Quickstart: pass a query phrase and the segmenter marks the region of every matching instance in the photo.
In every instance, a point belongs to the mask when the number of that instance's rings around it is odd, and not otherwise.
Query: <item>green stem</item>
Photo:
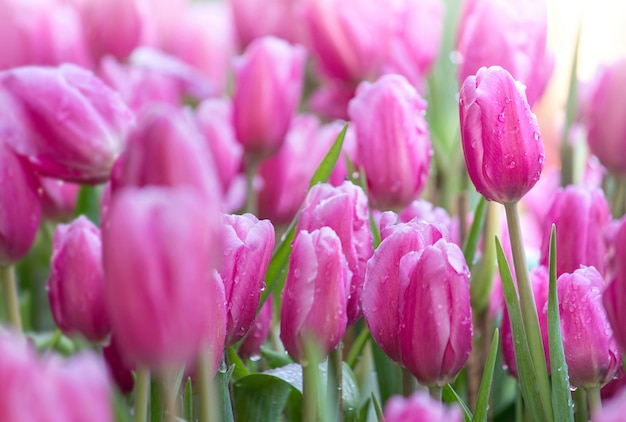
[[[148,415],[148,401],[150,386],[150,372],[146,367],[138,366],[136,370],[135,395],[135,399],[134,418],[135,422],[146,422]]]
[[[427,387],[432,398],[440,402],[442,401],[442,387],[435,385]]]
[[[206,347],[200,351],[197,368],[199,395],[199,408],[200,412],[199,422],[205,422],[216,421],[220,420],[219,414],[218,403],[216,399],[216,390],[211,372],[211,355]]]
[[[22,324],[19,306],[19,301],[16,277],[15,274],[15,269],[13,265],[8,265],[4,266],[0,266],[0,279],[2,286],[2,291],[3,289],[8,322],[12,325],[15,331],[19,333],[23,332]]]
[[[327,392],[328,402],[333,413],[333,420],[340,422],[343,420],[342,386],[342,371],[343,367],[342,354],[343,342],[340,342],[337,348],[330,353],[327,364],[328,365]]]
[[[586,391],[582,388],[578,388],[578,389],[574,391],[573,396],[574,400],[575,410],[574,414],[576,422],[587,422],[589,419],[589,415],[587,405]]]
[[[624,213],[626,198],[626,181],[624,177],[617,174],[613,174],[614,187],[614,191],[612,203],[612,214],[615,219],[621,217]]]
[[[415,390],[416,382],[414,377],[406,368],[402,368],[402,394],[404,397],[408,397],[412,395]]]
[[[541,332],[540,332],[537,312],[525,254],[517,203],[504,203],[507,219],[511,248],[513,256],[515,272],[519,294],[519,299],[524,328],[526,333],[536,384],[544,409],[548,410],[552,408],[550,401],[551,396]],[[552,416],[551,411],[548,416]]]
[[[257,173],[260,162],[257,157],[250,156],[246,158],[246,191],[245,212],[257,215],[257,211],[258,206],[257,199],[257,195],[254,186],[254,180]]]
[[[601,396],[600,391],[600,387],[594,387],[586,389],[587,396],[587,400],[589,407],[589,412],[592,416],[596,412],[602,409]]]
[[[161,377],[160,387],[162,393],[164,409],[164,422],[176,422],[178,414],[176,406],[176,394],[172,384],[173,378],[169,372],[165,370]]]
[[[319,407],[321,397],[320,392],[320,384],[319,367],[317,355],[312,349],[314,347],[307,347],[305,360],[301,363],[303,374],[303,387],[302,406],[303,422],[316,422],[322,420]]]

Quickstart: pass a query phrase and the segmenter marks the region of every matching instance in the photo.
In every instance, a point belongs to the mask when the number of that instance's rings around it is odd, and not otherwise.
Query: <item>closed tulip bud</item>
[[[188,188],[154,188],[125,188],[113,198],[103,232],[103,260],[107,285],[106,292],[112,327],[125,360],[130,364],[140,363],[154,369],[169,365],[186,363],[195,358],[203,343],[210,347],[216,369],[224,346],[226,322],[224,286],[211,275],[222,255],[222,228],[217,204],[212,204],[195,190]]]
[[[19,154],[25,156],[42,175],[82,183],[101,183],[108,179],[113,162],[124,147],[125,137],[134,120],[134,115],[123,102],[118,93],[112,90],[90,72],[73,65],[63,65],[57,68],[37,67],[25,67],[12,69],[0,73],[0,132],[7,143]]]
[[[224,215],[224,255],[220,272],[220,277],[224,284],[227,304],[227,326],[226,347],[231,346],[241,339],[247,332],[254,321],[264,283],[264,279],[274,246],[274,228],[268,220],[258,220],[252,213],[242,215]]]
[[[14,153],[8,145],[0,140],[0,162],[2,168],[0,174],[0,266],[17,262],[27,254],[35,238],[41,218],[41,210],[40,199],[37,193],[39,182],[33,171],[26,161]]]
[[[133,372],[134,368],[125,362],[121,351],[117,342],[116,336],[112,334],[109,344],[102,349],[103,358],[107,366],[113,380],[122,394],[127,394],[133,391],[135,380],[134,382]]]
[[[287,351],[294,360],[299,361],[304,357],[306,342],[314,342],[324,356],[336,348],[343,336],[347,323],[347,306],[351,274],[344,256],[340,239],[330,227],[324,227],[312,232],[302,231],[297,234],[294,242],[287,276],[282,296],[280,319],[281,323],[280,337]]]
[[[532,105],[540,98],[551,75],[554,64],[552,56],[546,53],[547,25],[547,9],[545,0],[531,0],[523,2],[506,2],[495,0],[467,0],[461,16],[457,40],[457,49],[460,54],[461,63],[457,72],[460,82],[475,74],[480,68],[496,65],[508,70],[515,79],[527,86],[528,102]]]
[[[433,224],[441,228],[441,230],[447,231],[447,235],[443,236],[448,240],[461,246],[460,235],[459,222],[457,218],[452,218],[444,208],[438,207],[424,199],[416,199],[398,215],[400,222],[408,222],[416,218]]]
[[[235,64],[235,90],[233,98],[233,120],[238,141],[242,144],[247,154],[262,157],[274,154],[282,144],[300,100],[304,75],[305,49],[300,46],[293,46],[282,40],[272,37],[265,37],[256,40],[248,46],[243,56]]]
[[[558,247],[556,251],[557,275],[573,272],[583,265],[595,267],[601,274],[605,274],[606,264],[607,247],[604,235],[604,230],[611,221],[611,217],[609,207],[603,191],[597,188],[570,185],[557,192],[544,219],[543,232],[543,241],[541,249],[541,265],[548,265],[549,255],[549,234],[553,223],[556,227],[556,240]]]
[[[372,84],[365,82],[360,85],[355,98],[350,102],[348,112],[356,127],[358,163],[365,171],[369,195],[373,206],[379,209],[402,208],[418,197],[425,185],[428,176],[431,153],[431,146],[427,124],[425,118],[426,103],[412,86],[401,75],[385,75]]]
[[[405,255],[418,251],[442,237],[431,237],[433,227],[427,223],[414,220],[409,223],[398,224],[389,228],[383,240],[367,263],[367,266],[362,294],[362,308],[364,317],[374,339],[383,351],[393,360],[400,363],[401,359],[400,352],[399,335],[401,312],[399,305],[400,297],[404,294],[400,282],[400,268],[398,264]]]
[[[559,299],[559,308],[564,350],[571,384],[583,388],[603,386],[616,376],[622,365],[622,359],[605,311],[602,302],[602,291],[604,287],[604,279],[594,267],[583,267],[572,273],[564,273],[557,279],[557,288]]]
[[[622,352],[626,352],[626,220],[623,220],[617,230],[614,241],[615,247],[615,274],[613,279],[606,287],[603,293],[603,301],[605,309],[616,339]]]
[[[407,421],[418,422],[446,421],[451,422],[460,422],[463,420],[461,412],[457,406],[451,407],[447,407],[440,402],[430,397],[428,393],[424,391],[416,391],[410,397],[394,396],[389,399],[384,408],[384,420],[387,422],[403,422]]]
[[[399,341],[401,362],[422,384],[442,386],[453,380],[466,363],[472,348],[472,324],[469,291],[469,271],[461,250],[457,245],[439,239],[435,244],[427,246],[421,251],[407,254],[400,261],[399,299],[398,304],[400,311]]]
[[[481,68],[475,76],[469,76],[461,86],[459,105],[462,144],[468,173],[477,191],[487,199],[502,203],[510,203],[518,201],[532,188],[539,179],[544,163],[544,149],[536,118],[530,109],[523,89],[504,68],[493,66],[488,68]]]
[[[626,86],[626,59],[622,59],[603,70],[591,97],[588,116],[588,142],[590,150],[602,163],[606,168],[619,173],[626,173],[626,156],[622,153],[626,147],[626,129],[623,111],[626,106],[626,100],[621,94]]]
[[[348,324],[354,323],[361,315],[360,301],[367,260],[372,256],[372,236],[369,221],[369,216],[366,196],[362,189],[347,181],[337,188],[327,184],[319,184],[312,187],[303,204],[296,228],[297,233],[301,230],[311,231],[327,226],[334,230],[341,241],[343,253],[347,261],[351,274],[347,310]]]
[[[71,219],[74,213],[76,206],[76,201],[79,192],[80,186],[77,184],[65,182],[61,180],[42,177],[40,179],[42,191],[41,196],[41,201],[43,217],[50,220],[56,220],[65,221]]]
[[[70,224],[62,224],[57,226],[54,236],[49,279],[47,285],[52,314],[57,325],[67,335],[78,333],[94,343],[102,340],[110,333],[110,323],[106,305],[105,290],[105,282],[101,256],[102,252],[100,230],[85,217],[81,216]]]
[[[243,359],[249,359],[259,355],[261,348],[267,337],[271,328],[273,308],[273,302],[271,294],[259,312],[253,324],[247,334],[243,339],[238,349],[239,356]]]
[[[291,42],[297,42],[301,36],[301,25],[298,14],[297,2],[290,0],[230,0],[229,2],[240,46],[244,48],[257,38],[269,35],[273,35]]]

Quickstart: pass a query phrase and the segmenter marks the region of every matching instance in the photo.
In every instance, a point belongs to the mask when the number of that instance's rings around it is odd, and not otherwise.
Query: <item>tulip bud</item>
[[[230,5],[239,43],[243,49],[257,38],[269,35],[273,35],[291,42],[296,42],[300,38],[301,24],[299,19],[297,3],[290,0],[229,0]]]
[[[367,324],[375,341],[386,354],[394,361],[401,362],[399,338],[399,332],[401,313],[399,306],[400,297],[404,294],[400,282],[400,270],[399,263],[404,256],[410,253],[418,251],[441,238],[435,236],[428,223],[413,220],[409,223],[399,224],[389,228],[381,243],[367,263],[367,266],[362,294],[362,309]]]
[[[540,265],[548,265],[549,257],[549,235],[552,224],[556,224],[556,241],[558,246],[556,253],[557,275],[574,272],[582,265],[595,267],[601,274],[605,274],[606,264],[607,247],[604,237],[604,230],[611,220],[609,206],[602,190],[589,188],[581,186],[570,185],[559,190],[556,194],[545,218],[543,228],[543,241],[541,249]]]
[[[528,101],[532,106],[542,94],[551,75],[554,64],[552,56],[546,54],[547,24],[547,9],[545,0],[532,0],[523,2],[507,2],[492,0],[467,0],[461,16],[457,42],[457,49],[461,57],[461,63],[458,70],[458,75],[460,82],[475,74],[481,67],[497,65],[509,71],[515,79],[527,86]]]
[[[15,154],[7,144],[0,140],[0,161],[1,165],[0,178],[0,266],[14,263],[22,259],[28,252],[35,238],[41,218],[41,207],[37,193],[39,182],[27,162]]]
[[[447,231],[447,235],[443,235],[446,239],[455,243],[461,246],[460,235],[459,222],[457,218],[452,218],[444,208],[434,206],[433,204],[424,199],[418,199],[410,203],[409,206],[402,210],[398,216],[400,222],[408,222],[416,218],[422,220],[440,227],[442,231]]]
[[[70,224],[62,224],[57,226],[54,236],[49,279],[47,285],[52,314],[57,325],[67,335],[79,333],[92,342],[98,342],[104,339],[110,332],[109,316],[106,308],[105,289],[105,282],[101,256],[102,249],[99,229],[85,217],[81,216]]]
[[[600,387],[607,383],[616,376],[622,365],[622,359],[605,311],[602,302],[602,290],[604,286],[604,280],[598,271],[593,267],[582,267],[574,272],[561,274],[557,281],[557,288],[559,299],[559,307],[564,351],[571,383],[576,386],[585,388],[592,387]]]
[[[299,103],[302,89],[305,57],[304,47],[291,45],[275,37],[265,37],[256,40],[248,46],[242,58],[236,63],[235,70],[236,85],[233,100],[233,120],[238,141],[243,145],[247,155],[268,156],[274,154],[283,143],[292,118],[296,111]]]
[[[44,218],[51,220],[58,220],[63,221],[71,219],[74,213],[76,206],[76,202],[80,187],[78,184],[65,182],[61,180],[42,177],[40,180],[42,190],[41,199],[42,211]]]
[[[404,422],[408,421],[417,422],[445,421],[452,422],[462,422],[463,418],[460,410],[457,406],[451,407],[447,407],[440,402],[430,397],[429,393],[422,391],[417,391],[407,398],[400,396],[393,396],[387,402],[384,409],[384,418],[385,422]]]
[[[622,153],[626,147],[626,129],[623,111],[626,107],[626,101],[622,94],[626,86],[626,59],[621,59],[602,71],[590,101],[588,120],[588,142],[590,150],[602,163],[606,168],[619,173],[626,173],[626,156]]]
[[[457,245],[440,240],[420,251],[410,253],[401,258],[400,263],[399,297],[398,304],[400,311],[398,336],[402,364],[423,384],[442,386],[453,380],[466,363],[472,348],[472,324],[469,291],[469,271],[461,250]]]
[[[460,92],[459,106],[462,144],[469,176],[478,192],[487,199],[502,203],[516,202],[528,192],[539,179],[544,163],[544,149],[535,115],[531,112],[522,87],[516,83],[507,71],[497,65],[487,68],[481,68],[475,76],[469,76],[464,82]]]
[[[540,266],[534,269],[530,273],[530,280],[533,292],[543,344],[548,373],[550,373],[551,367],[550,368],[548,329],[547,308],[549,285],[549,278],[548,267]],[[502,356],[509,373],[514,377],[518,376],[517,366],[513,342],[512,330],[507,308],[505,306],[500,330]]]
[[[347,310],[348,324],[352,324],[361,316],[360,301],[367,260],[372,256],[372,236],[369,223],[369,216],[366,196],[362,189],[347,181],[337,188],[327,184],[319,184],[312,187],[304,202],[295,231],[306,230],[311,231],[327,226],[334,230],[341,241],[343,254],[347,261],[351,274],[349,281],[349,290]]]
[[[111,335],[109,344],[102,349],[103,358],[108,368],[109,372],[117,387],[122,394],[127,394],[133,391],[135,380],[134,382],[133,372],[134,368],[126,364],[123,357],[115,335]]]
[[[280,320],[281,324],[280,336],[285,348],[294,360],[300,361],[304,356],[306,342],[311,341],[318,345],[320,352],[326,355],[336,348],[343,336],[347,323],[346,313],[349,290],[349,282],[351,274],[344,256],[340,239],[330,227],[324,227],[312,232],[302,231],[298,233],[294,241],[288,272],[282,296]]]
[[[405,207],[419,195],[424,187],[428,176],[431,150],[428,128],[424,115],[426,107],[426,103],[412,86],[400,75],[385,75],[372,84],[365,82],[359,86],[356,97],[350,102],[348,112],[356,127],[356,134],[359,164],[365,171],[369,195],[373,206],[379,209]]]
[[[127,364],[141,363],[156,370],[166,365],[186,363],[195,358],[203,343],[210,347],[216,369],[224,344],[226,323],[224,286],[211,275],[223,253],[220,217],[217,204],[212,204],[195,190],[188,188],[126,188],[118,192],[111,203],[103,233],[103,260],[107,285],[107,299],[112,326]]]
[[[225,287],[225,295],[227,303],[227,324],[226,347],[233,345],[245,335],[254,321],[264,283],[264,279],[274,246],[274,228],[268,220],[258,220],[252,213],[241,215],[224,215],[224,257],[221,269],[219,273]]]
[[[273,303],[272,296],[269,296],[257,316],[253,324],[247,334],[243,339],[238,349],[239,356],[243,359],[250,359],[259,355],[261,347],[265,341],[271,328],[272,315],[273,311]]]
[[[614,244],[615,252],[615,274],[613,279],[606,287],[603,294],[603,301],[605,309],[616,339],[622,352],[626,352],[626,220],[622,220],[615,236]]]
[[[112,164],[123,148],[126,134],[134,121],[133,114],[122,101],[118,93],[112,90],[90,72],[73,65],[63,65],[57,68],[33,67],[16,68],[0,73],[0,132],[7,143],[19,154],[27,157],[33,166],[43,175],[66,180],[84,183],[100,183],[108,179]]]

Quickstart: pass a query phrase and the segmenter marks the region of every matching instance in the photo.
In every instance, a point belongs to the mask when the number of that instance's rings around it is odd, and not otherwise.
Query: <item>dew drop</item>
[[[498,121],[502,123],[506,122],[505,121],[505,116],[503,111],[502,113],[498,114]]]

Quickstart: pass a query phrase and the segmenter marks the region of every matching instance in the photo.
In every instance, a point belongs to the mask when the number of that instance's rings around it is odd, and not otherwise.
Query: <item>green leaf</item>
[[[482,422],[487,420],[489,404],[489,400],[493,377],[497,355],[499,340],[499,331],[496,329],[493,336],[489,352],[483,373],[479,389],[478,394],[475,412],[473,416],[472,421]]]
[[[309,189],[318,183],[325,182],[331,174],[341,153],[343,143],[348,127],[348,123],[346,123],[336,138],[333,144],[317,168],[312,177],[309,184]]]
[[[234,366],[233,375],[233,381],[236,381],[244,376],[249,375],[249,371],[233,347],[228,347],[226,350],[227,361]]]
[[[377,417],[378,421],[380,422],[384,422],[384,418],[383,413],[381,406],[374,393],[372,393],[371,396],[375,410]]]
[[[461,398],[456,392],[450,384],[446,384],[442,390],[442,398],[443,402],[448,403],[457,403],[461,408],[463,412],[465,422],[470,422],[472,419],[472,414],[470,410]]]
[[[184,390],[183,399],[183,412],[184,418],[188,421],[193,421],[193,391],[191,377],[188,377],[186,381]]]
[[[353,344],[350,350],[346,359],[346,363],[348,364],[351,369],[354,369],[363,350],[367,343],[371,339],[371,334],[367,326],[363,326],[359,334]]]
[[[224,422],[234,422],[234,417],[231,401],[229,385],[236,365],[231,365],[227,370],[224,360],[222,362],[216,376],[216,383],[219,390],[219,394],[221,398],[222,420]]]
[[[248,375],[235,382],[233,386],[234,394],[236,420],[244,421],[273,422],[278,421],[286,405],[290,395],[295,388],[288,382],[278,377],[262,373]]]
[[[567,363],[565,359],[560,322],[558,299],[556,285],[557,278],[556,269],[556,228],[553,223],[551,232],[549,259],[549,284],[548,307],[548,330],[550,357],[552,389],[552,401],[553,413],[555,421],[573,421],[574,419],[572,398],[571,397]]]
[[[463,247],[463,253],[468,266],[472,266],[477,248],[481,235],[482,230],[484,225],[487,206],[487,200],[482,196],[481,196],[474,213],[474,217],[467,237],[465,240]]]
[[[275,351],[262,346],[261,349],[261,355],[265,360],[270,368],[273,369],[279,368],[294,363],[294,362],[287,354]]]
[[[94,224],[98,225],[100,221],[100,188],[96,186],[82,185],[80,188],[76,203],[74,214],[76,218],[81,215],[84,215],[91,220]]]
[[[400,367],[391,361],[389,357],[385,354],[375,342],[370,342],[378,386],[380,394],[381,403],[386,403],[391,396],[401,393],[401,386],[402,372]]]
[[[537,388],[535,382],[534,370],[520,311],[517,294],[509,266],[498,238],[496,236],[496,250],[498,265],[500,273],[505,301],[510,321],[519,380],[523,397],[529,411],[532,420],[541,421],[552,419],[552,412],[544,408]]]

